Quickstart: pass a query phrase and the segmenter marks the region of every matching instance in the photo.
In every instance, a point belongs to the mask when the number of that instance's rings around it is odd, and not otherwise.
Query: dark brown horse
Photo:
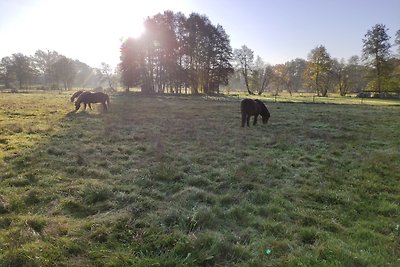
[[[70,100],[72,101],[70,102],[74,102],[75,98],[77,98],[85,91],[80,90],[76,92],[72,95]],[[88,105],[91,110],[92,110],[91,104],[89,102]],[[85,108],[86,110],[86,107]]]
[[[100,92],[90,93],[92,92],[84,92],[80,94],[75,103],[75,108],[76,112],[80,107],[82,102],[84,105],[84,110],[86,110],[86,105],[92,103],[100,103],[103,105],[104,111],[107,111],[109,107],[110,101],[109,102],[109,97],[107,94]]]
[[[246,122],[247,122],[247,126],[249,126],[250,118],[252,116],[254,116],[254,120],[253,125],[256,125],[258,116],[261,115],[263,123],[267,123],[270,117],[270,114],[267,108],[263,102],[257,99],[253,100],[254,99],[243,99],[241,102],[242,125],[242,127],[244,127]]]

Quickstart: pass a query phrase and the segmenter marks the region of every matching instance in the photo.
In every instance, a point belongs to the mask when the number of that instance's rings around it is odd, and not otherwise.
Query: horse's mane
[[[76,92],[72,95],[70,100],[72,101],[70,102],[74,102],[75,98],[79,97],[83,92],[84,91],[80,90]]]

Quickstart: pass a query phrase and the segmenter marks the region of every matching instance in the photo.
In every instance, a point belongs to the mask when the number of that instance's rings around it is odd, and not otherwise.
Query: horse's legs
[[[246,113],[242,113],[242,127],[246,126],[245,125],[246,119]]]
[[[255,114],[254,119],[253,125],[256,125],[257,123],[257,121],[258,115],[256,115]]]
[[[89,105],[90,110],[93,110],[91,106],[91,103],[88,103],[88,107]]]
[[[85,102],[84,104],[84,112],[86,109],[87,104]]]
[[[106,111],[108,110],[107,107],[106,103],[104,102],[102,104],[105,112]]]
[[[247,125],[249,128],[250,118],[252,116],[248,115],[247,115]]]

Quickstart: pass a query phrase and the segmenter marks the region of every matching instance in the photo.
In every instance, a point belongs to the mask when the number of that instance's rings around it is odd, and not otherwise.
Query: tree
[[[345,63],[344,58],[339,61],[336,59],[332,59],[331,64],[331,72],[335,80],[337,91],[338,89],[340,96],[344,96],[348,93],[350,84],[349,83],[349,75],[348,71],[349,69],[347,65]]]
[[[63,83],[64,89],[67,90],[67,89],[72,87],[72,84],[76,74],[76,72],[73,60],[70,59],[64,56],[60,56],[58,60],[53,64],[54,72],[57,87],[59,84],[59,82]]]
[[[98,81],[97,80],[96,74],[96,70],[84,63],[79,61],[80,60],[75,60],[74,63],[76,73],[74,81],[74,85],[76,86],[85,87],[93,87],[97,86]]]
[[[2,58],[0,64],[0,76],[3,81],[5,88],[10,88],[12,87],[12,83],[15,79],[15,73],[13,70],[13,61],[11,57],[7,56]]]
[[[181,13],[176,14],[166,10],[163,14],[159,13],[152,17],[148,17],[144,23],[146,33],[137,39],[128,39],[121,45],[121,61],[120,66],[122,81],[128,88],[140,84],[142,92],[152,93],[177,92],[184,86],[186,91],[190,86],[192,93],[218,93],[220,83],[227,83],[229,74],[233,72],[231,64],[232,52],[229,39],[222,26],[214,26],[207,17],[193,13],[187,18]]]
[[[286,82],[287,89],[291,96],[293,91],[298,91],[298,90],[303,88],[304,80],[304,73],[306,69],[307,65],[307,64],[306,60],[298,58],[286,63],[285,64],[285,65],[287,69],[287,73]]]
[[[138,40],[131,38],[129,38],[121,44],[121,55],[120,57],[121,61],[119,65],[120,70],[121,74],[121,80],[123,85],[126,86],[126,91],[129,91],[129,89],[142,83],[142,87],[146,92],[148,87],[146,86],[144,81],[145,77],[141,70],[144,64],[143,56],[144,52],[141,47]]]
[[[323,96],[323,97],[327,96],[330,79],[331,58],[324,46],[320,45],[312,50],[308,56],[307,76],[311,82],[310,85],[312,87],[316,90],[318,96]]]
[[[24,86],[27,87],[34,76],[35,74],[31,58],[21,53],[17,53],[12,55],[12,70],[15,72],[16,78],[19,84],[19,89],[22,89]]]
[[[273,72],[272,66],[268,64],[265,64],[261,57],[257,56],[252,73],[251,77],[250,78],[250,85],[252,92],[257,92],[258,95],[261,95],[266,89],[268,85],[269,85],[273,78],[274,73]]]
[[[366,67],[360,64],[360,60],[359,56],[354,56],[350,57],[347,62],[347,68],[346,72],[348,76],[349,92],[357,93],[363,91],[363,90],[366,86],[366,79],[365,81],[366,73]]]
[[[110,90],[114,90],[115,79],[110,65],[102,61],[100,71],[102,75],[102,81],[104,81],[108,83],[108,87],[112,89]]]
[[[254,57],[254,54],[252,50],[247,47],[247,46],[243,45],[240,49],[235,49],[234,52],[234,58],[236,62],[237,67],[241,72],[244,78],[246,87],[249,94],[254,95],[254,94],[250,89],[249,82],[249,78],[251,75]]]
[[[399,29],[396,33],[395,38],[395,45],[396,45],[398,50],[399,56],[400,58],[400,31]]]
[[[43,83],[50,87],[51,84],[55,82],[54,79],[54,65],[60,57],[60,55],[55,51],[51,51],[49,50],[45,51],[41,50],[37,50],[35,53],[33,60],[37,69],[42,76],[43,78]]]
[[[365,39],[362,39],[363,43],[363,48],[362,52],[364,61],[368,61],[369,65],[371,66],[375,73],[375,77],[374,86],[376,91],[380,93],[382,92],[383,79],[387,78],[387,72],[385,69],[387,66],[387,62],[390,56],[390,51],[391,45],[389,41],[390,37],[387,33],[388,30],[385,25],[381,24],[377,24],[365,34]]]

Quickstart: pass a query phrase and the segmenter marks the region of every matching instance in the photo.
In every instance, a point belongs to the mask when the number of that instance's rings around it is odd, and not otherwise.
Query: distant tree
[[[109,89],[110,87],[113,91],[114,90],[115,80],[115,78],[112,70],[110,65],[102,61],[100,71],[102,75],[102,81],[103,81],[107,82]]]
[[[5,88],[11,88],[12,86],[12,84],[15,80],[15,73],[13,70],[13,61],[11,57],[7,56],[2,58],[0,64],[0,76],[3,81]]]
[[[287,89],[292,96],[292,92],[295,92],[303,88],[304,80],[304,73],[306,69],[307,65],[307,61],[303,59],[297,58],[295,59],[285,63],[286,68],[288,69],[287,74]]]
[[[246,88],[249,94],[254,95],[254,94],[250,88],[249,80],[251,75],[253,64],[254,56],[254,52],[246,46],[244,45],[239,49],[235,49],[234,52],[234,58],[236,62],[236,66],[240,71],[244,78]]]
[[[392,57],[388,62],[390,72],[389,73],[388,78],[386,81],[386,85],[387,91],[392,92],[400,93],[400,59]]]
[[[400,56],[400,30],[398,30],[395,35],[395,44],[397,47],[398,53],[399,58]]]
[[[375,77],[374,86],[376,91],[380,93],[382,92],[382,87],[383,81],[387,76],[388,74],[386,70],[387,62],[390,57],[390,51],[391,45],[389,41],[390,37],[387,33],[388,30],[385,25],[381,24],[377,24],[365,34],[365,39],[362,39],[363,43],[363,57],[364,61],[367,61],[375,73]]]
[[[60,82],[62,83],[65,90],[71,88],[76,74],[76,71],[74,61],[64,56],[60,56],[58,60],[53,65],[55,78],[57,86]]]
[[[271,65],[264,63],[265,62],[261,59],[258,55],[254,64],[254,68],[250,79],[251,83],[252,92],[256,92],[260,96],[266,89],[273,79],[274,75],[273,69]]]
[[[121,55],[120,57],[121,61],[119,65],[120,70],[121,74],[121,78],[122,84],[126,87],[126,91],[129,91],[129,89],[142,83],[142,90],[147,91],[149,90],[149,85],[144,81],[148,80],[146,76],[146,72],[143,68],[144,62],[144,52],[138,40],[131,38],[129,38],[121,44]]]
[[[308,56],[307,76],[310,82],[310,86],[316,90],[318,96],[323,96],[323,97],[327,96],[328,89],[330,80],[331,59],[329,54],[324,46],[320,45],[312,50]]]
[[[128,88],[140,84],[142,92],[150,93],[181,92],[181,88],[185,86],[185,93],[190,88],[192,93],[218,93],[220,84],[227,84],[229,74],[234,71],[231,65],[232,51],[228,36],[221,25],[214,26],[206,16],[193,13],[187,18],[181,13],[175,14],[171,11],[166,11],[162,14],[160,13],[146,19],[144,23],[145,33],[138,39],[128,39],[121,45],[121,60],[120,67],[122,83]]]
[[[94,69],[85,63],[82,62],[78,60],[75,60],[74,63],[76,73],[74,81],[74,86],[83,87],[94,87],[98,85],[98,83],[95,69]]]
[[[350,57],[347,62],[347,71],[349,88],[349,92],[357,93],[363,91],[366,86],[366,67],[360,64],[360,60],[359,56],[354,56]]]
[[[12,69],[15,73],[16,77],[16,79],[19,85],[19,89],[21,89],[25,86],[26,87],[29,85],[35,74],[31,58],[28,56],[24,55],[21,53],[17,53],[12,55]]]
[[[275,90],[274,95],[278,95],[279,92],[282,87],[287,88],[287,71],[288,71],[285,65],[283,64],[277,64],[273,66],[274,80],[274,84]]]
[[[234,72],[233,66],[231,65],[231,61],[233,56],[229,38],[225,31],[221,25],[217,25],[217,27],[212,27],[212,31],[213,41],[212,45],[209,47],[208,52],[210,60],[208,67],[209,70],[208,75],[209,75],[208,82],[208,91],[210,92],[219,93],[219,84],[227,85],[229,76]]]
[[[54,83],[54,65],[60,57],[60,55],[55,51],[51,51],[49,50],[45,51],[41,50],[37,50],[35,53],[33,60],[36,67],[41,75],[42,75],[44,84],[50,87],[51,84]]]
[[[331,64],[331,72],[333,76],[335,85],[337,90],[341,96],[345,96],[349,91],[350,86],[349,79],[349,69],[347,65],[346,64],[344,59],[341,59],[340,61],[336,59],[332,59]]]

